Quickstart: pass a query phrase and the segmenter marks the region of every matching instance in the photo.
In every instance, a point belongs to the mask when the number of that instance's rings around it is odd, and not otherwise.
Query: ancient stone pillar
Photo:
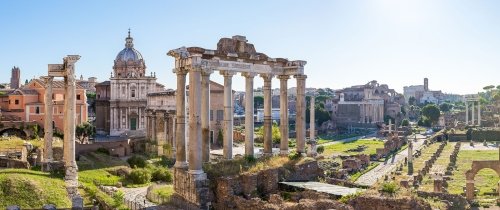
[[[210,77],[211,71],[203,71],[201,74],[202,79],[201,80],[201,118],[202,140],[202,156],[203,162],[209,162],[210,160],[210,121],[209,123],[210,117]]]
[[[280,154],[283,155],[287,155],[289,150],[288,143],[289,127],[288,122],[289,124],[288,111],[288,105],[287,80],[291,77],[288,75],[279,75],[278,77],[280,81],[280,131],[281,135],[280,148]]]
[[[477,125],[480,126],[481,124],[481,110],[480,101],[478,101],[478,120]]]
[[[473,191],[475,191],[474,180],[466,180],[466,198],[469,200],[473,200],[475,196],[475,192]]]
[[[254,94],[253,90],[255,73],[244,73],[242,74],[245,78],[245,85],[246,83],[245,92],[245,155],[248,156],[254,156]]]
[[[392,121],[390,118],[388,124],[389,129],[389,133],[392,133]]]
[[[413,173],[413,142],[412,144],[411,140],[408,140],[408,151],[407,158],[408,164],[407,162],[408,168],[408,175],[412,175]],[[416,133],[415,135],[415,140],[416,138]]]
[[[260,75],[264,80],[263,92],[264,96],[264,136],[264,140],[263,138],[264,144],[264,155],[272,155],[272,102],[271,87],[273,75],[271,74],[262,74]]]
[[[471,125],[475,125],[475,103],[473,100],[472,104],[471,115]]]
[[[47,76],[49,77],[44,77],[45,87],[45,96],[44,101],[45,105],[44,138],[44,150],[43,155],[44,153],[43,160],[45,162],[49,162],[53,160],[53,152],[52,148],[53,134],[53,102],[52,98],[53,92],[52,87],[53,89],[52,81],[53,83],[53,77]]]
[[[466,99],[465,104],[466,107],[465,112],[465,124],[468,125],[469,123],[469,115],[468,111],[469,111],[468,105],[468,101]]]
[[[158,125],[156,113],[154,110],[152,113],[152,137],[151,141],[155,143],[157,144],[155,145],[158,145],[157,130]]]
[[[186,93],[186,78],[187,70],[182,68],[178,68],[174,70],[177,76],[177,80],[176,103],[176,161],[174,166],[177,168],[187,168],[186,151],[186,118],[185,114],[186,112],[186,103],[185,99]]]
[[[308,154],[308,156],[315,157],[317,154],[316,142],[315,137],[315,96],[313,95],[311,96],[310,105],[310,141],[309,139],[310,144],[310,148]]]
[[[201,68],[193,68],[189,70],[189,143],[189,174],[203,174],[202,165],[202,153],[199,151],[202,151],[202,142],[201,121],[200,117],[201,113],[201,104],[200,100],[201,90]]]
[[[77,171],[77,166],[75,158],[75,131],[76,125],[75,120],[76,102],[75,83],[74,64],[79,60],[80,56],[76,55],[72,56],[68,56],[64,58],[65,68],[66,66],[65,87],[65,109],[66,113],[64,116],[64,125],[65,129],[64,136],[64,155],[65,167],[66,171],[65,178],[67,180],[77,180],[78,176]]]
[[[232,76],[236,73],[227,71],[220,71],[220,74],[224,76],[224,118],[223,123],[224,121],[223,150],[223,157],[226,159],[232,159],[233,157],[232,153],[233,139],[233,119],[234,121],[233,112],[234,114],[233,107],[232,81]]]
[[[306,104],[305,95],[305,81],[307,77],[306,75],[296,75],[294,76],[297,80],[297,90],[296,113],[296,149],[298,153],[300,153],[304,154],[305,152],[305,136],[306,128],[305,117],[306,107],[305,102]]]

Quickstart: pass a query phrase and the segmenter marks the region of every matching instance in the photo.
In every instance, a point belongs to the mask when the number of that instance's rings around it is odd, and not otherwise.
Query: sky
[[[172,71],[174,60],[165,54],[170,50],[181,47],[199,46],[208,49],[215,49],[219,38],[244,35],[257,51],[272,57],[281,57],[293,60],[306,60],[305,72],[308,76],[306,85],[310,87],[338,89],[354,85],[365,84],[374,79],[402,93],[403,86],[423,84],[423,78],[429,78],[429,89],[451,93],[465,94],[480,92],[485,85],[500,85],[500,1],[490,0],[475,1],[455,0],[423,0],[413,1],[393,0],[353,1],[317,0],[306,1],[300,0],[205,1],[126,1],[122,0],[96,1],[19,1],[0,1],[0,82],[9,82],[12,66],[20,66],[22,81],[47,74],[47,64],[60,63],[65,55],[77,54],[82,56],[76,65],[76,73],[85,77],[96,76],[100,82],[109,79],[115,57],[123,48],[129,27],[134,41],[134,46],[144,57],[148,72],[155,72],[159,82],[170,88],[176,88],[176,78]],[[244,90],[244,78],[236,75],[233,79],[233,89]],[[215,81],[223,82],[222,75],[214,74],[210,77]],[[255,88],[263,85],[262,79],[255,79]],[[273,88],[279,87],[279,81],[274,79]],[[295,79],[290,79],[289,87],[295,86]]]

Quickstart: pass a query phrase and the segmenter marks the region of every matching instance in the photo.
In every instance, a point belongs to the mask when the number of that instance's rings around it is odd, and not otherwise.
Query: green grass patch
[[[164,203],[170,200],[170,198],[174,193],[173,185],[166,185],[159,187],[151,191],[151,195],[147,197],[153,202],[158,203],[160,203],[158,204]]]
[[[0,170],[0,208],[4,209],[10,205],[18,205],[24,209],[40,209],[44,204],[48,204],[50,203],[55,205],[59,208],[71,208],[71,202],[68,197],[67,194],[64,181],[60,178],[51,176],[49,173],[24,169],[6,169],[4,170]]]
[[[372,154],[376,154],[376,149],[379,148],[383,148],[384,146],[384,142],[380,140],[364,139],[354,141],[341,143],[325,146],[325,150],[323,154],[326,155],[345,155],[366,154],[370,155]],[[364,146],[368,147],[363,150],[358,152],[356,151],[348,151],[358,148],[358,146]]]

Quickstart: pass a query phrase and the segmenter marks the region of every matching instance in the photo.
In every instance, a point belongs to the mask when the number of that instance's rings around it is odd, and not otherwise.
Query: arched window
[[[135,97],[135,89],[132,89],[131,92],[131,97]]]

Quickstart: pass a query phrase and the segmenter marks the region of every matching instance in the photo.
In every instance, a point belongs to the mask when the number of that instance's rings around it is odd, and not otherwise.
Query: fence
[[[171,201],[171,197],[164,197],[157,194],[152,193],[153,190],[158,188],[162,187],[162,185],[152,184],[147,189],[147,191],[146,198],[151,201],[158,204],[163,204],[168,203]]]
[[[129,208],[132,210],[135,210],[146,209],[146,205],[145,204],[135,200],[128,200],[125,196],[123,199],[124,204]],[[107,187],[100,185],[97,187],[103,192],[111,196],[115,196],[114,195],[117,191],[117,189],[112,187]]]

